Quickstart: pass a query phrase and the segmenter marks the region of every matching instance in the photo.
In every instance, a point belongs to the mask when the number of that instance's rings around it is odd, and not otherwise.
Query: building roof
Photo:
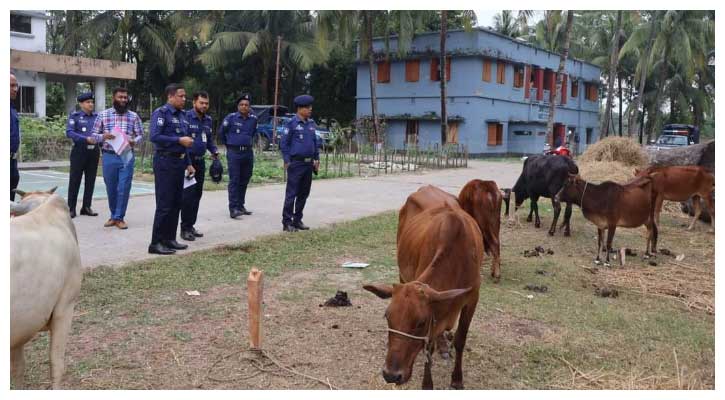
[[[46,19],[50,19],[50,15],[49,17],[45,12],[46,11],[38,10],[11,10],[10,13],[13,14],[22,15],[30,17]]]
[[[10,67],[13,69],[39,72],[48,74],[78,76],[89,77],[99,77],[121,79],[135,80],[137,64],[116,61],[51,54],[39,52],[31,52],[11,49],[10,54]]]
[[[518,40],[507,35],[502,34],[491,29],[483,27],[475,27],[469,32],[479,31],[508,40],[517,44],[525,46],[560,57],[560,54],[543,48],[522,40]],[[570,56],[568,59],[574,61],[589,65],[602,70],[602,67],[593,63],[583,60],[574,58]],[[413,39],[420,36],[435,35],[440,35],[440,31],[430,31],[414,34]],[[455,29],[453,30],[448,30],[448,33],[468,32],[464,29]],[[373,41],[378,41],[386,39],[383,36],[373,37]],[[399,35],[390,35],[389,38],[397,38]]]

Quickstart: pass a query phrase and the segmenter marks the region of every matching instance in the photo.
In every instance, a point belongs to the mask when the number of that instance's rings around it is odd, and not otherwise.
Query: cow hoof
[[[541,224],[539,223],[535,223],[535,228],[540,228],[541,226]]]
[[[532,217],[527,217],[526,221],[528,222],[532,222]]]
[[[500,283],[500,277],[492,277],[492,282],[498,284],[496,283]]]
[[[601,263],[601,261],[599,260],[594,260],[595,265],[600,265]]]
[[[565,231],[564,234],[565,237],[570,237],[571,235],[570,231]]]
[[[608,267],[607,268],[611,267],[611,264],[609,262],[605,262],[604,265],[604,267]]]
[[[554,236],[555,231],[554,233],[554,231],[549,231],[548,234],[550,236]]]
[[[450,386],[451,389],[458,390],[463,390],[464,388],[464,386],[462,382],[452,382]]]

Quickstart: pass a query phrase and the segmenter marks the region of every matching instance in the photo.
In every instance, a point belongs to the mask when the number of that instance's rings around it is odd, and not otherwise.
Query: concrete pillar
[[[65,94],[65,105],[64,109],[68,115],[75,111],[76,106],[77,102],[76,85],[76,81],[71,78],[69,78],[65,80],[64,79],[63,83]]]
[[[106,109],[106,85],[105,78],[96,78],[94,84],[95,108],[97,112]]]

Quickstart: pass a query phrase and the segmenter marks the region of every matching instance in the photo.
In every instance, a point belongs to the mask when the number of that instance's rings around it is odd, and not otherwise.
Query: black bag
[[[211,178],[214,183],[218,183],[222,181],[223,172],[223,167],[221,163],[218,159],[214,159],[209,169],[209,174]]]

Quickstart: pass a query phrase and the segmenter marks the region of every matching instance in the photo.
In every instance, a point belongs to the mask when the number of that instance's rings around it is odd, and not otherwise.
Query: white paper
[[[190,178],[192,179],[184,179],[184,184],[183,188],[185,189],[196,184],[197,183],[195,177]]]
[[[130,146],[127,135],[118,129],[114,129],[112,133],[114,136],[114,138],[107,141],[118,155],[123,154]]]
[[[186,291],[185,293],[190,296],[200,296],[200,293],[198,291],[194,290],[195,291]]]
[[[342,267],[349,268],[364,268],[370,265],[368,263],[354,262],[347,262],[342,264]]]

